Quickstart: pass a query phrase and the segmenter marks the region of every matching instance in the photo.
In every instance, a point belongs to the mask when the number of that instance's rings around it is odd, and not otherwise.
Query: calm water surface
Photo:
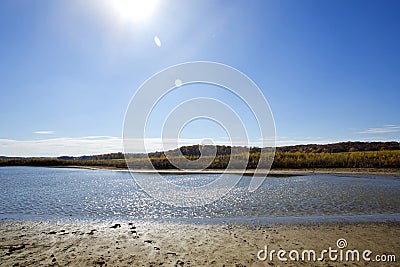
[[[0,218],[37,219],[92,219],[99,220],[116,219],[141,220],[145,219],[190,220],[208,220],[212,221],[225,220],[243,221],[250,220],[282,221],[309,220],[325,221],[330,219],[359,221],[366,220],[393,220],[400,221],[400,177],[383,175],[311,175],[282,178],[267,178],[264,183],[256,192],[250,193],[246,186],[251,178],[243,177],[240,183],[227,196],[216,202],[202,207],[188,208],[180,208],[163,204],[153,199],[137,186],[129,173],[121,171],[46,168],[20,167],[1,167],[0,172]],[[175,175],[171,174],[164,177],[178,184],[196,186],[204,184],[217,178],[218,174],[195,174]],[[151,179],[152,174],[146,174]]]

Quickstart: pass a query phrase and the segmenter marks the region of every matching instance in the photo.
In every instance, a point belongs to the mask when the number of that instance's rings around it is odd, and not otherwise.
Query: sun
[[[157,5],[157,0],[113,0],[112,3],[113,7],[118,14],[120,18],[126,21],[143,21],[147,19],[154,11]]]

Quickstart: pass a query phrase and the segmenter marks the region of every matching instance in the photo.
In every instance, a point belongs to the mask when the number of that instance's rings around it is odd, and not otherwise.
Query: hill
[[[328,144],[312,144],[276,147],[276,152],[286,152],[319,153],[329,153],[352,152],[377,151],[394,150],[400,150],[400,142],[391,141],[393,142],[343,142]],[[171,150],[160,152],[156,151],[148,154],[149,158],[162,158],[167,154],[170,156],[177,156],[181,154],[187,157],[198,157],[202,154],[208,156],[212,155],[215,148],[217,148],[216,156],[226,156],[231,154],[232,147],[223,145],[211,146],[212,145],[201,146],[202,153],[200,153],[200,145],[193,145],[189,146],[184,146]],[[58,157],[58,159],[95,160],[120,159],[124,159],[124,154],[120,152],[116,153],[75,157],[66,156]],[[133,154],[128,154],[126,158],[143,158],[147,155],[143,153],[135,153]],[[242,147],[234,147],[236,152],[237,151],[242,153],[247,152],[248,148]],[[251,147],[249,151],[251,153],[255,153],[260,152],[261,149],[257,147]]]
[[[272,168],[400,168],[400,142],[341,142],[337,143],[320,145],[316,144],[277,147]],[[201,156],[211,159],[211,163],[208,168],[213,169],[225,169],[231,158],[240,158],[247,157],[245,153],[249,152],[249,159],[247,168],[252,169],[259,167],[269,167],[267,166],[259,166],[261,149],[256,147],[247,148],[243,147],[217,146],[207,146],[193,145],[191,146],[185,146],[175,149],[163,152],[153,152],[148,154],[152,164],[157,169],[173,169],[175,168],[169,161],[166,156],[170,157],[174,157],[178,160],[183,160],[178,156],[181,154],[188,159],[194,162],[189,168],[197,168],[195,161]],[[118,168],[128,168],[123,152],[98,155],[88,155],[76,157],[68,156],[63,156],[56,158],[16,158],[0,157],[0,166],[88,166]],[[147,169],[151,167],[147,159],[147,155],[143,153],[126,154],[129,164],[135,168],[142,169]]]

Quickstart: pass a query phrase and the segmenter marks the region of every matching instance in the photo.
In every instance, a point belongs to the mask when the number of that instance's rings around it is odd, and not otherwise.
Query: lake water
[[[242,222],[269,222],[344,221],[400,221],[400,176],[380,175],[310,175],[281,178],[268,177],[256,192],[250,193],[246,186],[251,178],[243,177],[240,183],[225,197],[216,202],[202,207],[182,208],[167,205],[153,199],[137,186],[129,173],[122,171],[21,167],[1,167],[0,172],[0,218],[33,219],[123,220],[172,220],[214,222],[223,221]],[[218,174],[191,174],[179,175],[169,174],[164,177],[177,184],[188,185],[204,184],[216,178]],[[147,174],[150,180],[152,174]]]

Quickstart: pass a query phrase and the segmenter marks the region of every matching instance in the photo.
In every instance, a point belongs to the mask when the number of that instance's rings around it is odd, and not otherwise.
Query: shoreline
[[[60,266],[211,266],[282,266],[286,262],[279,261],[276,256],[271,260],[261,261],[256,255],[267,246],[271,250],[312,250],[319,251],[330,248],[336,249],[337,240],[346,239],[349,249],[371,250],[374,255],[393,254],[399,262],[400,243],[397,238],[400,234],[400,222],[372,223],[330,223],[304,224],[269,224],[256,226],[224,224],[219,225],[201,224],[114,221],[101,223],[95,222],[64,222],[0,220],[0,266],[16,266],[37,265]],[[319,261],[289,261],[289,266],[343,266],[343,262],[326,259]],[[375,265],[371,262],[362,261],[346,261],[347,266],[358,266],[368,264],[368,266],[393,266],[393,262]]]
[[[384,223],[400,223],[400,213],[378,213],[374,214],[335,214],[327,215],[279,216],[275,217],[271,216],[265,217],[214,217],[163,217],[135,218],[127,216],[113,217],[79,217],[57,216],[13,216],[0,216],[0,224],[5,221],[24,222],[34,222],[63,223],[67,224],[74,223],[80,223],[84,224],[89,223],[101,224],[110,223],[117,221],[123,223],[133,222],[138,223],[182,224],[195,225],[232,225],[253,227],[267,225],[301,225],[334,224],[341,223],[345,224]]]
[[[305,260],[282,262],[276,256],[271,260],[260,260],[257,256],[267,245],[270,250],[314,250],[319,252],[330,248],[337,249],[337,241],[345,238],[349,249],[370,250],[375,255],[394,255],[400,262],[400,213],[388,214],[382,213],[350,216],[340,215],[335,216],[293,217],[265,217],[261,218],[248,216],[242,217],[212,218],[187,220],[183,218],[169,219],[151,219],[107,217],[92,218],[62,217],[12,218],[6,219],[6,214],[0,216],[0,236],[0,266],[157,266],[233,266],[237,267],[252,266],[395,266],[394,262],[383,263],[359,261],[337,261],[325,258],[320,261]],[[272,170],[285,177],[303,172],[316,174],[315,170]],[[218,170],[208,170],[200,173],[218,172]],[[354,170],[349,174],[362,176]],[[99,170],[99,175],[106,176],[111,173],[101,174]],[[77,170],[78,176],[83,173]],[[250,176],[252,170],[247,170]],[[368,174],[375,174],[369,170]],[[179,172],[183,174],[192,172]],[[74,171],[65,170],[69,173]],[[90,168],[96,170],[100,168]]]
[[[297,176],[315,174],[366,174],[389,175],[400,175],[400,169],[390,168],[391,169],[385,168],[382,169],[378,168],[315,168],[311,169],[272,169],[268,171],[264,169],[257,170],[257,175],[263,176],[267,174],[272,177],[277,176]],[[137,173],[143,173],[178,174],[221,174],[225,172],[224,170],[216,169],[197,170],[195,169],[184,170],[168,169],[151,170],[143,169],[138,169],[132,172]],[[36,167],[59,168],[71,168],[75,169],[98,170],[103,170],[122,171],[129,172],[129,170],[124,168],[118,168],[102,166],[83,166],[72,165],[68,166],[25,166],[28,167]],[[254,175],[255,171],[254,169],[247,169],[244,173],[244,175]],[[226,173],[233,174],[242,174],[242,171],[231,170],[227,170]]]
[[[298,168],[300,169],[290,168],[285,169],[279,168],[281,169],[270,169],[272,170],[261,169],[257,170],[257,176],[264,176],[267,174],[272,177],[281,177],[298,176],[314,174],[344,174],[389,175],[400,175],[400,168]],[[220,174],[224,173],[233,174],[242,174],[242,170],[235,170],[209,169],[202,170],[194,169],[178,170],[180,169],[160,169],[156,170],[148,169],[137,169],[131,172],[138,173],[142,173],[177,174]],[[125,168],[120,168],[104,166],[91,166],[69,165],[41,166],[19,165],[14,165],[10,166],[0,166],[0,168],[5,167],[22,167],[45,168],[65,168],[89,170],[104,170],[128,172],[130,171]],[[254,169],[246,169],[243,175],[249,176],[250,175],[254,175],[255,171]]]

